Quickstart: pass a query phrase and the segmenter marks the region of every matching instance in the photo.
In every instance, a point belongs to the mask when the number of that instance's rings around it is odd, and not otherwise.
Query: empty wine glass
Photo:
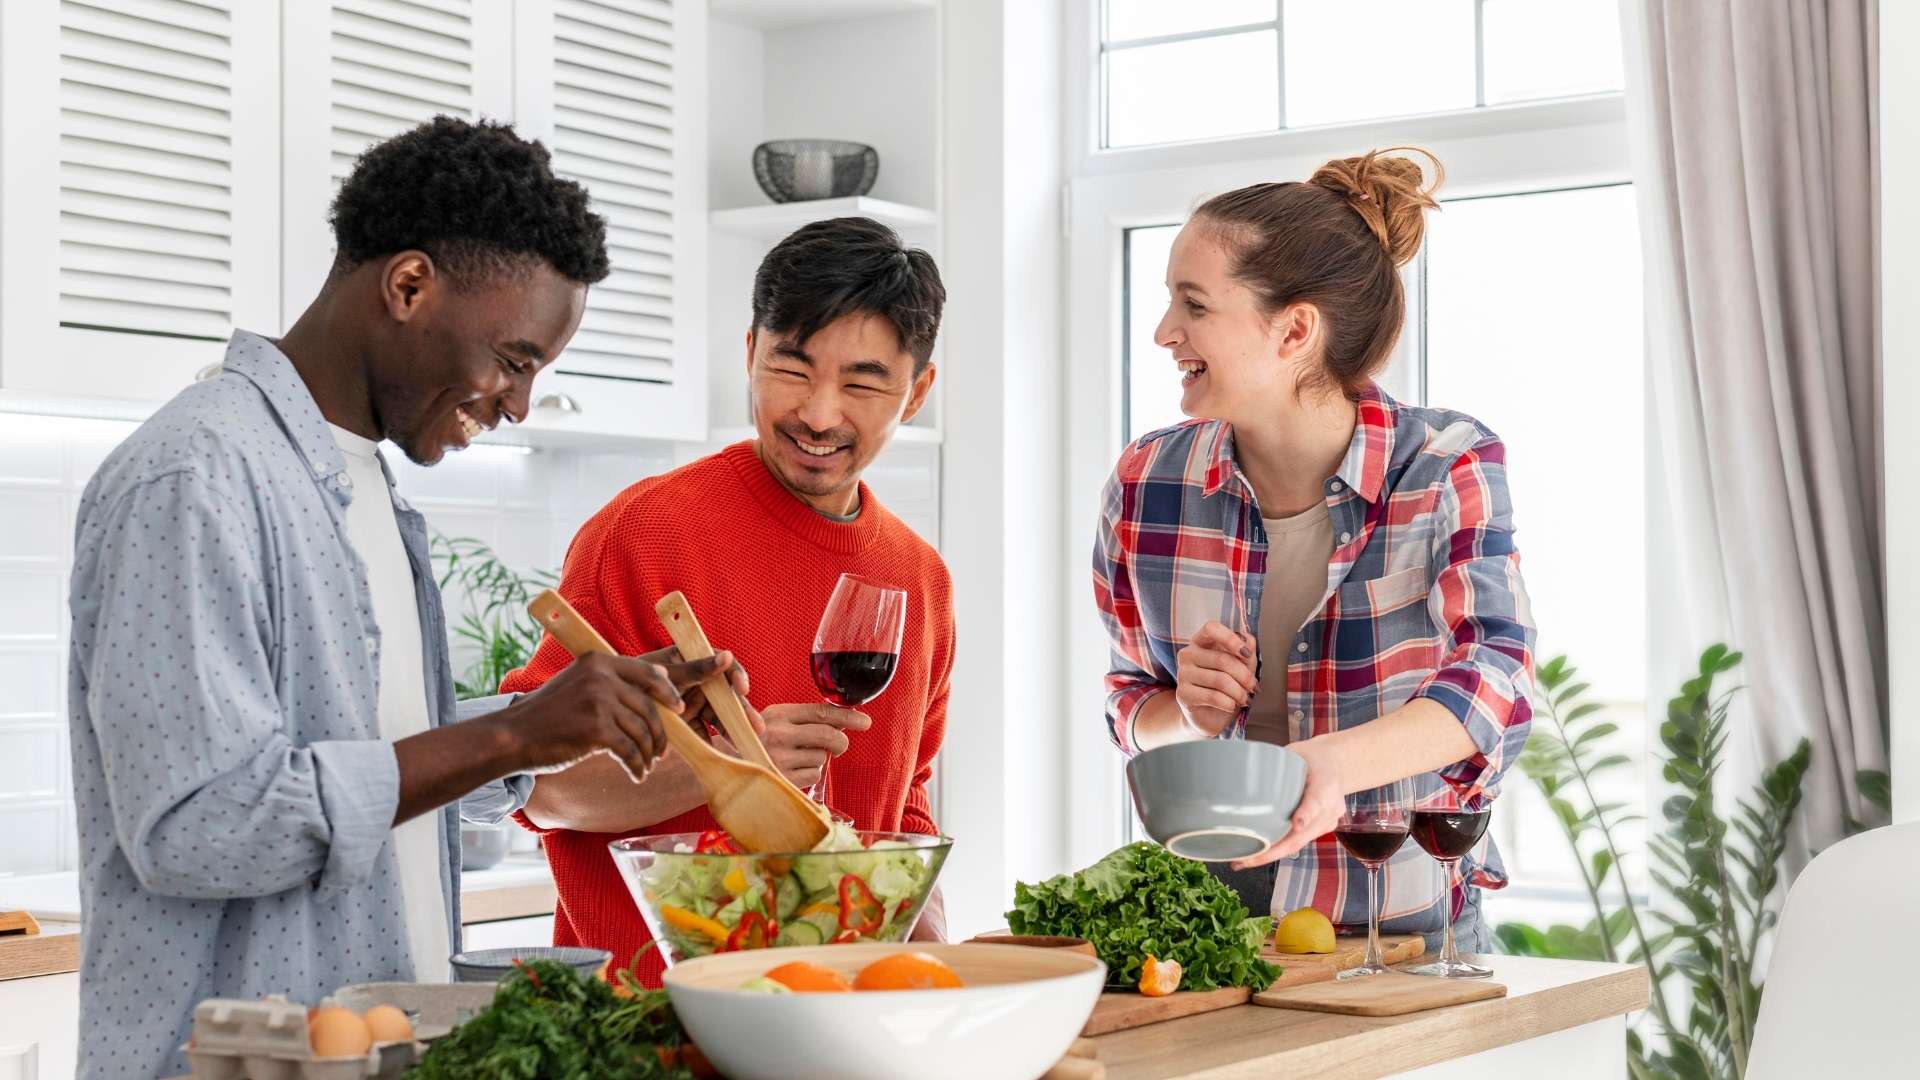
[[[817,687],[828,702],[847,709],[872,701],[888,687],[896,669],[903,637],[908,600],[907,591],[850,573],[841,574],[822,616],[811,654],[811,670]],[[828,766],[823,764],[821,773],[808,794],[826,807]]]
[[[1335,830],[1335,836],[1346,850],[1367,868],[1369,904],[1368,944],[1365,959],[1360,966],[1340,972],[1338,978],[1343,979],[1381,974],[1391,971],[1383,962],[1379,938],[1381,898],[1379,891],[1380,867],[1400,849],[1409,834],[1414,804],[1412,782],[1403,778],[1382,786],[1353,793],[1346,797],[1346,808]]]
[[[1478,794],[1466,799],[1452,784],[1442,784],[1439,790],[1418,799],[1414,810],[1411,834],[1416,843],[1444,866],[1447,890],[1442,896],[1448,901],[1442,951],[1439,960],[1407,970],[1413,974],[1449,978],[1482,978],[1492,974],[1492,969],[1463,961],[1458,952],[1452,923],[1451,890],[1456,867],[1462,857],[1474,848],[1485,834],[1490,822],[1491,803]]]

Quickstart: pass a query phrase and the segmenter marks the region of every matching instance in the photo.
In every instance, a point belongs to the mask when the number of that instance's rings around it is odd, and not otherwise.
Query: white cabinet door
[[[77,1067],[79,996],[79,975],[66,974],[0,981],[0,1080],[73,1080]]]
[[[498,948],[530,946],[551,946],[553,942],[554,917],[549,915],[469,924],[463,928],[462,949],[469,951]]]
[[[0,231],[7,239],[0,257],[0,389],[46,395],[157,401],[172,395],[202,366],[218,360],[233,325],[276,329],[279,5],[251,0],[58,0],[0,5]]]
[[[706,6],[703,0],[633,0],[617,5],[589,0],[518,0],[515,6],[515,113],[518,130],[549,145],[556,171],[587,186],[596,211],[607,219],[612,275],[589,290],[587,313],[571,345],[540,378],[535,400],[563,398],[578,409],[536,408],[531,425],[563,431],[696,441],[706,434]]]

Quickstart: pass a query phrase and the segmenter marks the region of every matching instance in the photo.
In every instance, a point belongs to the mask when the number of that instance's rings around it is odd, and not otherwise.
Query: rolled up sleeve
[[[74,655],[102,764],[115,836],[143,887],[158,894],[196,899],[265,896],[306,884],[324,893],[367,881],[391,829],[399,792],[398,766],[392,744],[376,739],[292,743],[277,695],[272,616],[263,570],[269,559],[256,514],[188,469],[141,480],[113,501],[82,516],[73,582]],[[343,671],[301,671],[304,679],[344,678]]]
[[[534,777],[529,774],[514,774],[483,785],[461,799],[459,809],[461,819],[471,823],[487,825],[497,824],[524,807],[533,789]],[[464,722],[497,712],[511,704],[520,695],[507,693],[461,701],[456,704],[456,722]]]
[[[1137,602],[1128,549],[1122,537],[1124,486],[1118,474],[1110,478],[1103,492],[1101,515],[1094,547],[1092,572],[1096,606],[1110,641],[1110,666],[1104,682],[1107,690],[1105,717],[1111,742],[1129,757],[1138,751],[1133,735],[1135,717],[1146,699],[1171,687],[1171,675],[1163,679],[1154,673],[1148,634],[1143,624]]]
[[[1428,599],[1430,616],[1447,635],[1441,663],[1412,695],[1441,704],[1458,718],[1478,749],[1474,755],[1441,771],[1442,776],[1471,795],[1496,792],[1501,777],[1517,761],[1530,730],[1535,628],[1513,537],[1512,509],[1506,480],[1505,451],[1499,440],[1488,436],[1453,462],[1438,509],[1446,521],[1438,533],[1436,560],[1442,566]]]

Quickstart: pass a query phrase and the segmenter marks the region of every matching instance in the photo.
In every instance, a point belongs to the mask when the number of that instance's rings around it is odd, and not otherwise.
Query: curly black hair
[[[591,211],[589,194],[581,184],[553,175],[548,150],[538,142],[520,138],[507,123],[473,122],[442,115],[364,151],[333,201],[330,216],[337,246],[334,274],[406,249],[425,251],[456,288],[465,288],[495,273],[523,271],[526,257],[542,259],[565,278],[585,284],[597,283],[609,274],[605,219]]]
[[[886,225],[865,217],[843,217],[808,223],[784,239],[765,256],[756,273],[751,305],[754,326],[782,334],[792,334],[800,345],[825,326],[847,314],[866,313],[882,316],[893,325],[904,349],[914,357],[916,376],[929,364],[947,295],[935,262],[925,250],[906,247],[897,233]]]

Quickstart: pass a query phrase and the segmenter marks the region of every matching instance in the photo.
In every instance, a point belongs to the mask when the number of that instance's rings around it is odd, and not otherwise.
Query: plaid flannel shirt
[[[1436,701],[1460,720],[1478,752],[1416,783],[1430,787],[1446,781],[1470,796],[1493,797],[1504,772],[1517,760],[1530,728],[1534,630],[1515,545],[1502,442],[1483,426],[1461,414],[1398,404],[1376,386],[1362,395],[1350,450],[1324,488],[1335,538],[1322,605],[1290,641],[1260,643],[1261,680],[1271,683],[1265,664],[1284,663],[1292,742],[1364,724],[1420,697]],[[1113,647],[1106,718],[1113,742],[1131,757],[1135,717],[1145,700],[1176,685],[1177,654],[1207,620],[1257,634],[1268,546],[1253,491],[1235,462],[1231,427],[1216,421],[1193,421],[1144,436],[1126,449],[1106,487],[1094,557],[1095,597]],[[1454,881],[1442,881],[1440,867],[1410,842],[1385,868],[1383,915],[1402,931],[1439,929],[1440,898],[1468,881],[1494,888],[1506,884],[1504,869],[1490,838],[1464,860]],[[1329,834],[1280,866],[1274,909],[1314,906],[1345,926],[1366,924],[1365,870]],[[1245,737],[1244,709],[1223,737]]]

